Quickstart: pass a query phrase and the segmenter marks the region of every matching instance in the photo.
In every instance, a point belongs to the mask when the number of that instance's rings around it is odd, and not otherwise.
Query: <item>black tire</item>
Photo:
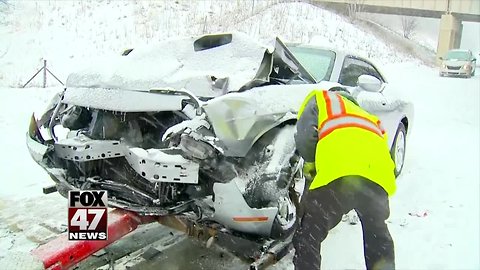
[[[472,77],[475,76],[475,69],[471,74]]]
[[[406,129],[403,123],[401,122],[400,122],[395,135],[391,150],[390,151],[391,157],[395,164],[394,173],[396,177],[398,177],[402,171],[404,166],[405,157],[406,149]],[[397,155],[397,151],[403,151],[403,154],[401,156]],[[402,142],[398,140],[402,140],[403,138],[403,148],[401,149],[397,149],[397,147],[401,147]],[[397,156],[401,158],[401,160],[397,160]],[[400,166],[398,165],[401,164]]]

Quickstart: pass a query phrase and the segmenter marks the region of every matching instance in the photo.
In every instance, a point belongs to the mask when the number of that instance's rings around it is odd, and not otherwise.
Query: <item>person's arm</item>
[[[296,126],[296,130],[295,141],[297,150],[302,157],[306,162],[315,162],[315,156],[316,146],[318,139],[318,108],[316,100],[315,95],[313,95],[308,102],[303,112],[297,122]]]

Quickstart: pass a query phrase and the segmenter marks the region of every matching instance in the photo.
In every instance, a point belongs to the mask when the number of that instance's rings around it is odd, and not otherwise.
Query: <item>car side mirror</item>
[[[377,78],[373,76],[369,75],[362,75],[358,77],[357,85],[361,88],[367,91],[372,92],[378,92],[381,90],[382,86],[382,82]]]
[[[126,56],[130,54],[133,50],[133,48],[129,48],[131,49],[127,49],[122,52],[122,56]]]

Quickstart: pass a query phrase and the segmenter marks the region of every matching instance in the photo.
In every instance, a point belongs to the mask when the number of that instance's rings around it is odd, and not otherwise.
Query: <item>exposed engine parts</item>
[[[283,124],[266,132],[252,146],[248,145],[250,138],[243,143],[250,151],[240,150],[239,146],[230,145],[216,136],[216,128],[210,124],[205,113],[198,114],[184,113],[196,109],[187,104],[184,111],[146,112],[116,112],[79,106],[57,105],[48,127],[55,131],[55,141],[42,139],[44,143],[51,143],[41,161],[50,170],[63,170],[63,173],[50,173],[57,183],[58,190],[63,194],[71,188],[108,190],[111,205],[147,215],[179,215],[192,210],[197,219],[216,220],[231,228],[244,232],[279,237],[286,234],[293,226],[296,210],[290,196],[296,178],[301,178],[292,138],[294,130],[294,125]],[[245,218],[233,215],[246,211],[244,215],[265,215],[261,219],[269,220],[258,229],[234,220]],[[240,136],[233,129],[240,127],[237,123],[222,132],[223,136]],[[215,192],[215,185],[229,185],[218,189],[227,191],[220,194]],[[229,199],[234,200],[230,207],[217,202]],[[226,155],[232,153],[246,151],[245,157]],[[38,145],[42,136],[31,135]],[[41,133],[36,129],[33,123],[32,134]],[[63,134],[55,127],[62,127]],[[231,152],[232,147],[238,147]]]

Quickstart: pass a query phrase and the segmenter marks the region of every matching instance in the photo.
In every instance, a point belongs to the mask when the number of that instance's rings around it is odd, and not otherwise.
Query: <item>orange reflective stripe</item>
[[[324,91],[323,92],[323,96],[325,100],[326,105],[326,109],[328,118],[339,115],[345,114],[346,112],[345,104],[343,100],[339,95],[332,92]]]
[[[382,125],[380,120],[378,120],[377,123],[377,125],[380,129],[383,135],[384,134],[386,133],[386,132],[383,126],[384,125]]]
[[[341,112],[339,113],[343,115],[346,114],[346,109],[345,104],[342,98],[338,95],[337,94],[338,101],[339,100],[340,106],[340,110]]]
[[[264,222],[268,221],[268,217],[264,216],[259,216],[261,217],[233,217],[233,220],[237,222]]]
[[[375,122],[366,117],[359,115],[348,113],[346,111],[346,106],[344,101],[341,96],[335,93],[326,91],[322,91],[323,97],[325,101],[326,111],[327,115],[327,119],[321,123],[318,129],[318,136],[319,140],[325,137],[337,129],[343,128],[350,127],[360,128],[374,133],[381,137],[386,132],[381,125],[380,121]]]
[[[327,117],[330,118],[332,115],[333,117],[331,102],[332,104],[331,98],[330,100],[330,96],[329,96],[327,91],[324,91],[322,92],[325,100],[326,104]]]

